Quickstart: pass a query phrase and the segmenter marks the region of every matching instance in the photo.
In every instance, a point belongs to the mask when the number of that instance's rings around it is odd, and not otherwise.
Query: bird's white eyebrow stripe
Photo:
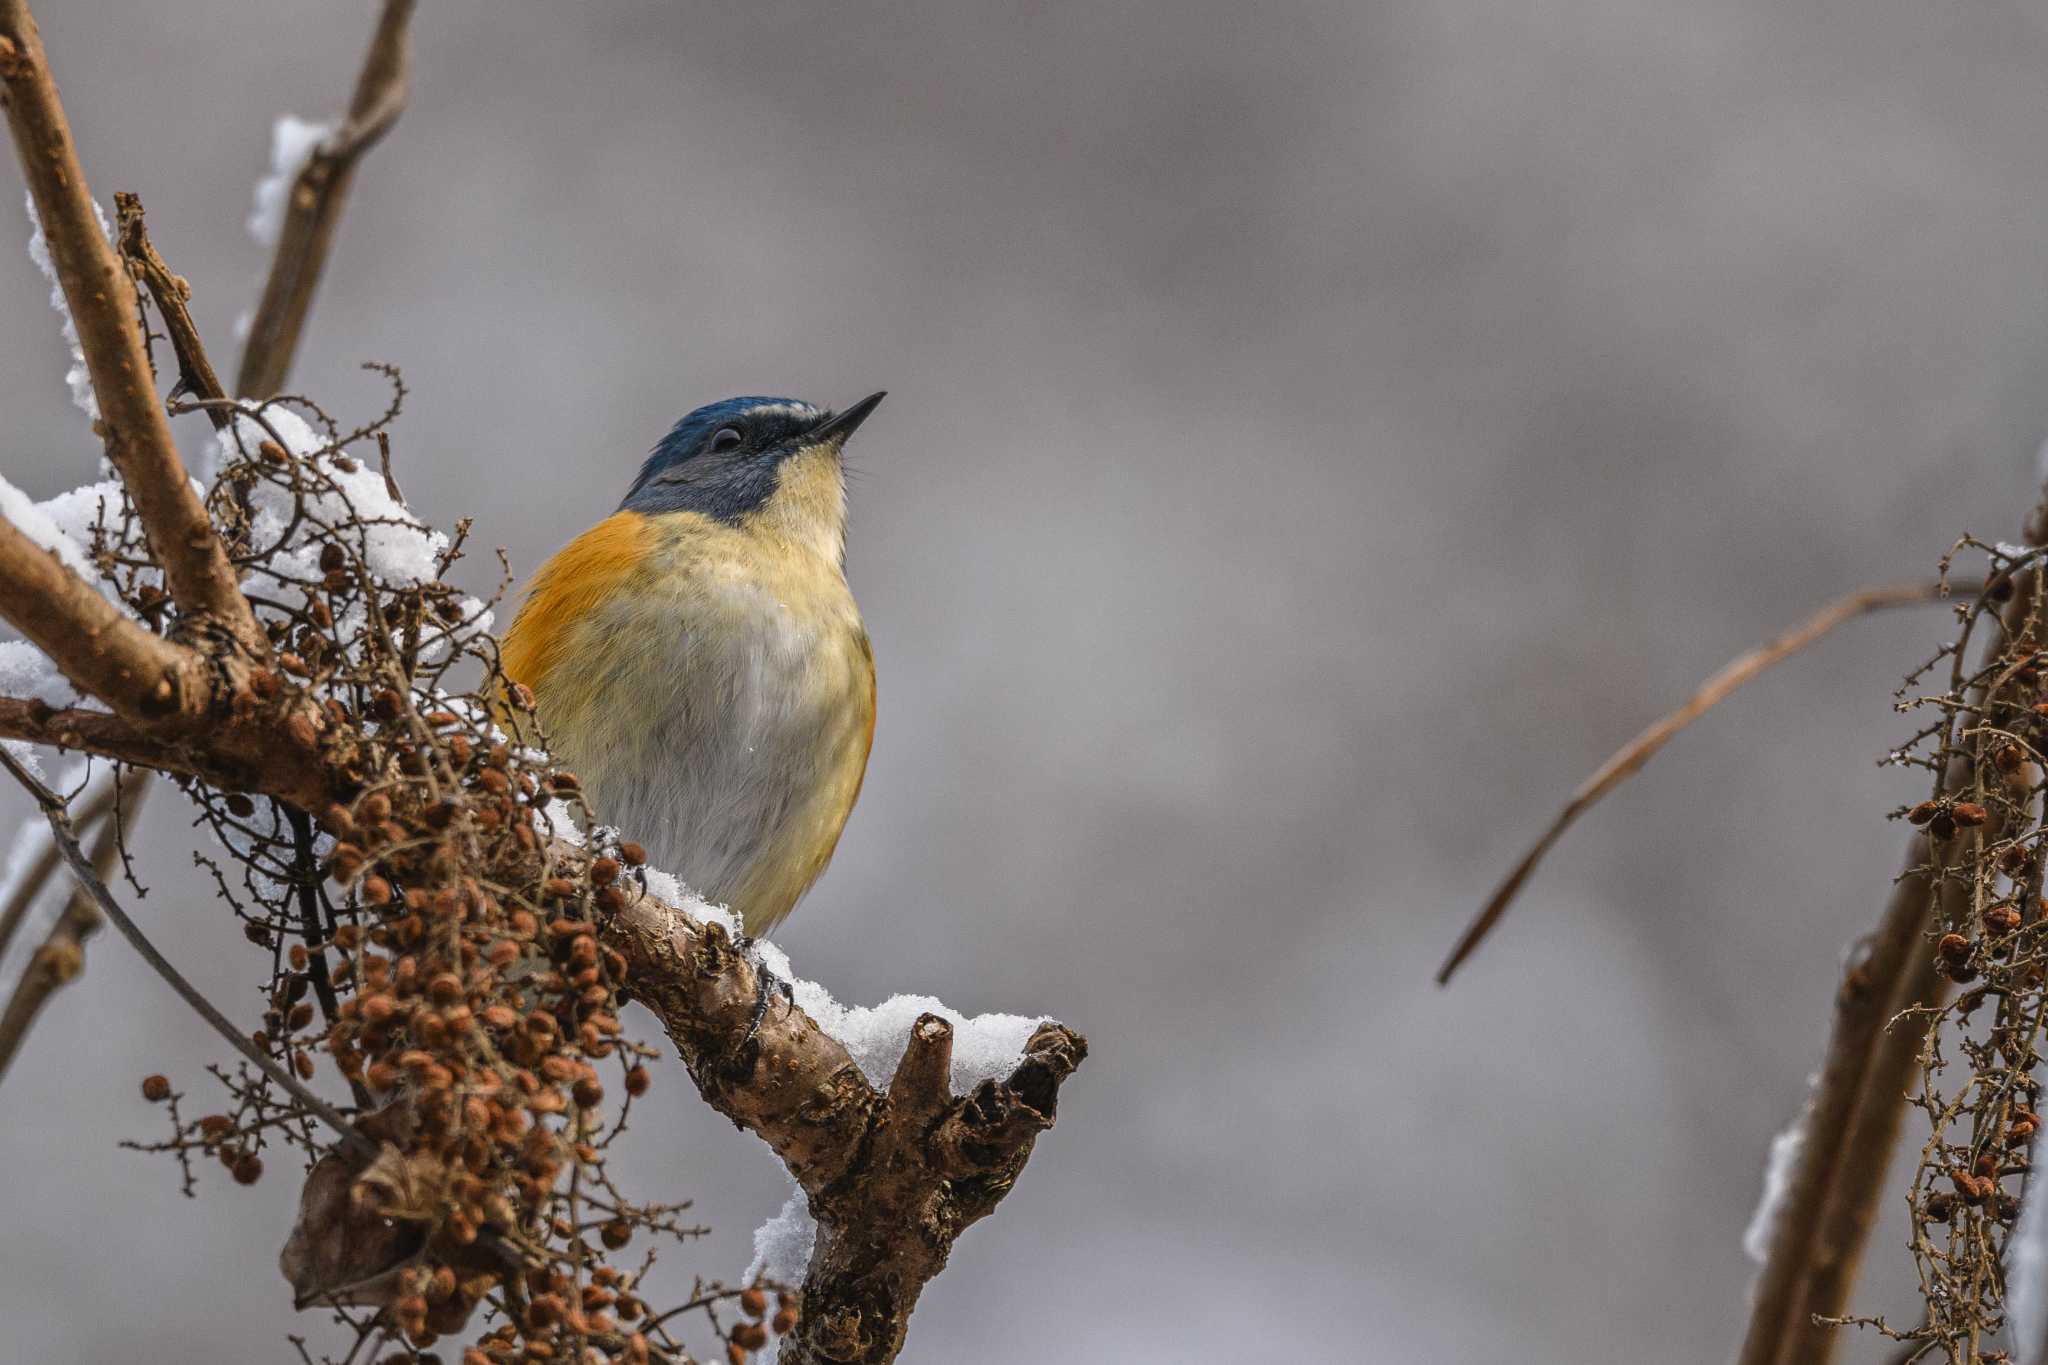
[[[745,410],[744,415],[762,414],[767,415],[780,415],[803,418],[818,417],[821,411],[807,404],[787,403],[768,403],[756,405]]]

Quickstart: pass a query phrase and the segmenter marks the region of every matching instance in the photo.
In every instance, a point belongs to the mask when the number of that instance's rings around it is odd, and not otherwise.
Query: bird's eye
[[[709,448],[712,453],[722,453],[735,449],[743,443],[742,433],[738,429],[729,426],[720,428],[712,437]]]

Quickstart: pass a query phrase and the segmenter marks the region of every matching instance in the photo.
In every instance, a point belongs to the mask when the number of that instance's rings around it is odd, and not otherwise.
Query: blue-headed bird
[[[739,917],[750,937],[765,934],[782,920],[826,868],[861,788],[875,727],[874,673],[870,643],[844,574],[846,506],[841,446],[884,397],[878,392],[837,414],[785,398],[743,397],[707,405],[687,415],[656,445],[615,513],[568,544],[539,570],[501,649],[505,674],[530,688],[554,757],[577,774],[596,819],[646,847],[651,862]]]

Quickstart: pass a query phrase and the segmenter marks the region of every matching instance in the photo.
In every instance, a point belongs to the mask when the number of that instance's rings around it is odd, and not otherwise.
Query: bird
[[[595,820],[643,846],[650,862],[737,918],[749,940],[766,935],[782,922],[827,867],[860,792],[875,732],[875,675],[871,643],[844,572],[846,511],[843,446],[886,396],[879,391],[836,413],[785,397],[733,397],[692,410],[655,445],[614,513],[561,548],[534,575],[499,654],[504,675],[529,689],[550,752],[577,780]]]

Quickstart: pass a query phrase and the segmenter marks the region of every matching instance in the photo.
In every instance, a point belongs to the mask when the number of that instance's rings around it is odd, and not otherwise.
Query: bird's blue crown
[[[688,510],[732,524],[767,501],[775,491],[778,465],[801,445],[799,438],[830,415],[810,404],[787,398],[745,395],[699,407],[680,420],[653,449],[619,507],[647,515]]]

